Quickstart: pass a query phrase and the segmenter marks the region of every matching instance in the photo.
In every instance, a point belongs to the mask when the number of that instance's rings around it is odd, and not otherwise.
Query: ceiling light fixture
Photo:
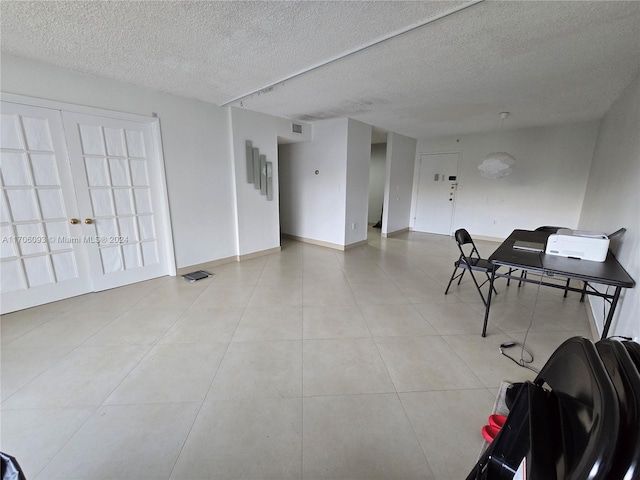
[[[515,162],[515,158],[507,152],[494,152],[484,157],[478,168],[481,172],[481,175],[490,179],[495,179],[507,176],[513,171],[511,167]],[[509,112],[500,112],[500,116],[502,120],[501,130],[505,120],[509,116]]]

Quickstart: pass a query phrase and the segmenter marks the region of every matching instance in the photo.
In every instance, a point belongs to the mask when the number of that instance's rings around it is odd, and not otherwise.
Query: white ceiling
[[[417,138],[440,135],[454,135],[500,129],[499,111],[512,112],[502,128],[507,129],[598,119],[640,70],[640,2],[612,1],[494,1],[474,2],[334,1],[244,2],[182,1],[1,1],[1,45],[4,52],[91,74],[117,79],[220,105],[230,104],[272,114],[307,121],[348,116],[378,127]]]

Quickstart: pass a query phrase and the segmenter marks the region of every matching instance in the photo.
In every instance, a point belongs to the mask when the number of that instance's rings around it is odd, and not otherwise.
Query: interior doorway
[[[452,231],[458,185],[458,171],[460,152],[421,154],[414,231],[450,235]]]

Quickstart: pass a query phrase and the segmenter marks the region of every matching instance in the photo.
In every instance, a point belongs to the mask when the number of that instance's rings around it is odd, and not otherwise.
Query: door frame
[[[426,155],[433,155],[458,154],[458,161],[456,167],[456,174],[458,186],[460,183],[460,162],[462,158],[462,150],[443,150],[445,151],[425,152],[421,152],[416,154],[417,170],[417,174],[415,177],[415,196],[412,207],[413,213],[413,222],[412,228],[415,229],[416,220],[418,213],[418,202],[420,190],[420,176],[422,172],[422,157]],[[455,224],[457,201],[457,192],[454,196],[451,219],[451,224],[448,235],[452,237],[453,227]]]
[[[165,259],[167,266],[167,275],[176,276],[177,272],[169,203],[168,198],[168,192],[164,157],[161,138],[160,120],[155,112],[150,116],[127,113],[52,100],[4,92],[0,92],[0,99],[3,101],[75,113],[99,116],[149,124],[151,128],[152,136],[151,140],[156,150],[158,166],[158,179],[161,199],[158,214],[163,229],[162,234],[166,240]]]

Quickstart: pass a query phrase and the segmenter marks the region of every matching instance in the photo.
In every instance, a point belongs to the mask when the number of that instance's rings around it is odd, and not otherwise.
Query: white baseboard
[[[274,248],[242,255],[237,255],[224,258],[209,262],[178,268],[176,274],[180,276],[194,271],[201,270],[213,269],[218,266],[236,262],[240,262],[279,252],[281,251],[281,247],[279,246]]]
[[[342,245],[329,242],[322,241],[294,235],[282,233],[282,236],[299,242],[306,243],[342,251],[344,251],[360,246],[365,245],[369,242],[366,240],[357,242],[347,245]]]

